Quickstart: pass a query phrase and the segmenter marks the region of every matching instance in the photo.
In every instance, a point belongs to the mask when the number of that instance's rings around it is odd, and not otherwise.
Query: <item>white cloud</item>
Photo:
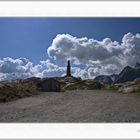
[[[123,50],[124,58],[125,58],[124,60],[126,64],[133,65],[138,61],[140,60],[140,34],[133,35],[132,33],[128,33],[126,34],[125,34],[122,40],[122,44],[120,45],[125,49]]]
[[[33,76],[40,76],[40,74],[39,74],[41,71],[42,66],[41,65],[37,65],[33,66],[33,63],[28,60],[29,59],[23,58],[14,59],[9,57],[8,57],[6,58],[0,59],[0,80],[16,79],[17,78],[25,78]]]
[[[48,54],[51,58],[55,59],[58,64],[62,63],[62,66],[60,66],[51,62],[51,60],[46,59],[48,60],[41,61],[36,65],[35,66],[32,62],[25,58],[20,58],[14,59],[9,57],[1,59],[0,60],[0,80],[12,79],[17,78],[25,78],[33,76],[39,77],[54,76],[64,76],[66,73],[66,62],[69,58],[70,59],[72,64],[72,72],[73,76],[80,77],[84,79],[91,78],[93,78],[98,75],[118,73],[127,65],[133,66],[136,62],[140,60],[140,34],[133,35],[132,33],[128,33],[123,36],[121,43],[120,41],[120,43],[116,41],[112,41],[111,38],[106,38],[100,41],[98,40],[93,39],[89,39],[85,37],[80,38],[74,37],[68,34],[60,34],[55,37],[51,45],[47,50]],[[81,66],[82,63],[82,68]]]
[[[81,70],[81,74],[86,75],[83,77],[93,78],[93,77],[98,75],[99,74],[108,74],[119,73],[122,68],[127,65],[133,66],[136,62],[140,60],[140,34],[133,35],[132,33],[128,33],[123,36],[122,41],[121,43],[120,43],[116,41],[112,41],[111,38],[106,38],[100,41],[99,40],[91,39],[85,38],[87,37],[78,38],[68,34],[60,34],[55,37],[51,45],[48,49],[47,51],[49,56],[53,58],[62,63],[66,63],[66,62],[69,58],[75,65],[84,64],[85,66],[84,72],[82,71]],[[78,72],[77,75],[79,75]]]
[[[59,67],[59,66],[54,64],[49,61],[51,60],[46,59],[48,60],[42,61],[40,62],[44,69],[42,72],[42,77],[48,76],[52,76],[50,77],[55,76],[61,76],[65,74],[66,72],[66,67]]]
[[[44,77],[61,76],[65,76],[66,74],[66,68],[65,66],[61,67],[55,64],[51,63],[51,61],[47,59],[48,60],[40,61],[40,63],[36,65],[33,65],[28,59],[22,58],[15,59],[11,58],[7,57],[9,58],[6,58],[0,59],[0,71],[1,69],[0,76],[0,80],[5,80],[21,78],[26,78],[34,76],[37,77]],[[79,68],[80,67],[71,67],[73,76],[80,77],[84,79],[89,77],[88,72],[87,70]]]
[[[103,39],[105,40],[100,41],[93,39],[81,38],[77,38],[72,36],[68,34],[60,34],[62,35],[57,35],[54,39],[51,46],[49,47],[47,51],[49,56],[60,61],[61,62],[66,62],[67,59],[71,59],[80,63],[89,63],[90,60],[97,61],[102,61],[108,59],[113,56],[117,56],[121,54],[119,53],[122,53],[122,49],[118,42],[116,41],[111,41],[111,39],[107,38]]]

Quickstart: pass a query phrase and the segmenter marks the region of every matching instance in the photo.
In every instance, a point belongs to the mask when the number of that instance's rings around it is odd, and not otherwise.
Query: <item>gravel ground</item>
[[[81,91],[56,92],[48,92],[50,93],[45,92],[35,96],[21,99],[7,103],[1,103],[0,106],[0,122],[140,122],[140,96],[132,94],[128,94],[116,93],[111,91],[97,90],[93,90],[89,91],[87,90],[83,90]]]

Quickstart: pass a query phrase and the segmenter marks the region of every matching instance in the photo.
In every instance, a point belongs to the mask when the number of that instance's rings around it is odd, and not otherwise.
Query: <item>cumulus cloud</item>
[[[44,68],[44,70],[42,72],[43,77],[50,76],[50,77],[55,76],[63,76],[66,72],[66,67],[59,67],[59,66],[52,63],[51,62],[51,61],[47,59],[47,60],[39,62],[41,63],[41,64]]]
[[[123,49],[124,47],[123,52],[125,60],[124,58],[124,60],[126,64],[132,65],[136,63],[136,62],[140,60],[140,34],[133,35],[132,33],[128,33],[126,34],[125,34],[122,40],[122,44],[121,45]]]
[[[50,57],[62,63],[67,63],[65,62],[69,59],[76,65],[85,64],[85,68],[83,72],[82,70],[80,74],[85,75],[84,77],[92,78],[100,74],[108,74],[119,73],[122,68],[127,65],[133,66],[136,62],[140,60],[140,34],[133,35],[132,33],[128,33],[123,36],[121,43],[117,41],[112,41],[111,38],[106,38],[100,41],[92,38],[90,40],[86,37],[78,38],[68,34],[60,34],[55,37],[51,45],[48,49],[47,52]]]
[[[20,78],[25,78],[33,76],[40,76],[40,74],[39,74],[41,71],[42,66],[41,65],[37,65],[33,66],[33,63],[28,60],[29,59],[23,58],[14,59],[9,57],[8,57],[6,58],[0,59],[0,80],[6,80]]]
[[[72,36],[68,34],[60,34],[62,35],[57,35],[54,39],[51,46],[49,47],[47,51],[49,56],[60,61],[61,62],[66,62],[67,59],[70,59],[75,61],[73,62],[77,64],[77,62],[82,63],[86,63],[86,64],[91,60],[98,61],[102,61],[110,58],[111,57],[119,56],[122,51],[122,49],[120,45],[117,41],[111,41],[111,39],[107,38],[103,39],[105,40],[100,41],[93,39],[89,39],[85,37],[83,38],[77,38]]]
[[[35,76],[36,77],[41,77],[41,78],[49,76],[61,76],[65,75],[66,71],[66,67],[59,67],[59,66],[52,63],[48,59],[43,61],[41,61],[36,65],[35,66],[32,62],[25,58],[19,58],[15,59],[8,57],[6,58],[0,59],[0,81],[4,80],[17,79],[23,78],[22,79],[31,77]]]
[[[19,58],[15,59],[8,57],[6,58],[0,59],[0,81],[4,80],[19,79],[23,78],[22,79],[31,77],[35,76],[36,77],[42,77],[40,78],[47,77],[52,77],[57,76],[57,77],[61,76],[65,76],[66,74],[66,66],[61,67],[55,64],[54,64],[49,60],[40,61],[39,64],[35,65],[27,59],[25,58]],[[84,79],[89,77],[88,73],[89,72],[84,69],[82,69],[78,67],[73,67],[71,68],[73,76],[80,77]]]
[[[93,78],[97,75],[119,73],[126,65],[134,66],[136,62],[140,60],[140,34],[126,33],[122,38],[121,42],[114,41],[110,38],[106,38],[102,40],[98,40],[91,38],[90,40],[86,37],[78,38],[68,34],[60,34],[56,36],[53,40],[51,46],[47,50],[48,55],[51,59],[44,60],[35,65],[32,62],[25,58],[20,58],[14,59],[9,57],[0,59],[0,80],[12,79],[19,78],[25,78],[34,76],[38,77],[55,76],[64,76],[66,73],[66,62],[68,59],[71,60],[72,70],[72,75],[76,77],[80,77],[84,79]],[[60,66],[51,62],[52,57],[59,65],[61,62],[61,66]]]

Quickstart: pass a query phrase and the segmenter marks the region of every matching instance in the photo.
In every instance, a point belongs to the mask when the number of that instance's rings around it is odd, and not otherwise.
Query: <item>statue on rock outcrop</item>
[[[66,61],[68,62],[67,67],[67,72],[66,76],[69,77],[71,77],[71,71],[70,60]]]

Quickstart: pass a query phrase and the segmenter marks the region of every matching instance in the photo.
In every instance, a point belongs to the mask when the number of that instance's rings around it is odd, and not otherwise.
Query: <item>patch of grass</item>
[[[113,85],[107,85],[102,88],[105,90],[118,91],[118,90],[120,87]]]
[[[30,82],[12,82],[0,88],[0,102],[7,102],[15,100],[20,98],[27,97],[34,95],[37,95],[38,93],[37,87],[32,83]]]
[[[137,96],[140,96],[140,90],[133,93],[133,94]],[[131,92],[131,94],[132,94],[132,93]]]

